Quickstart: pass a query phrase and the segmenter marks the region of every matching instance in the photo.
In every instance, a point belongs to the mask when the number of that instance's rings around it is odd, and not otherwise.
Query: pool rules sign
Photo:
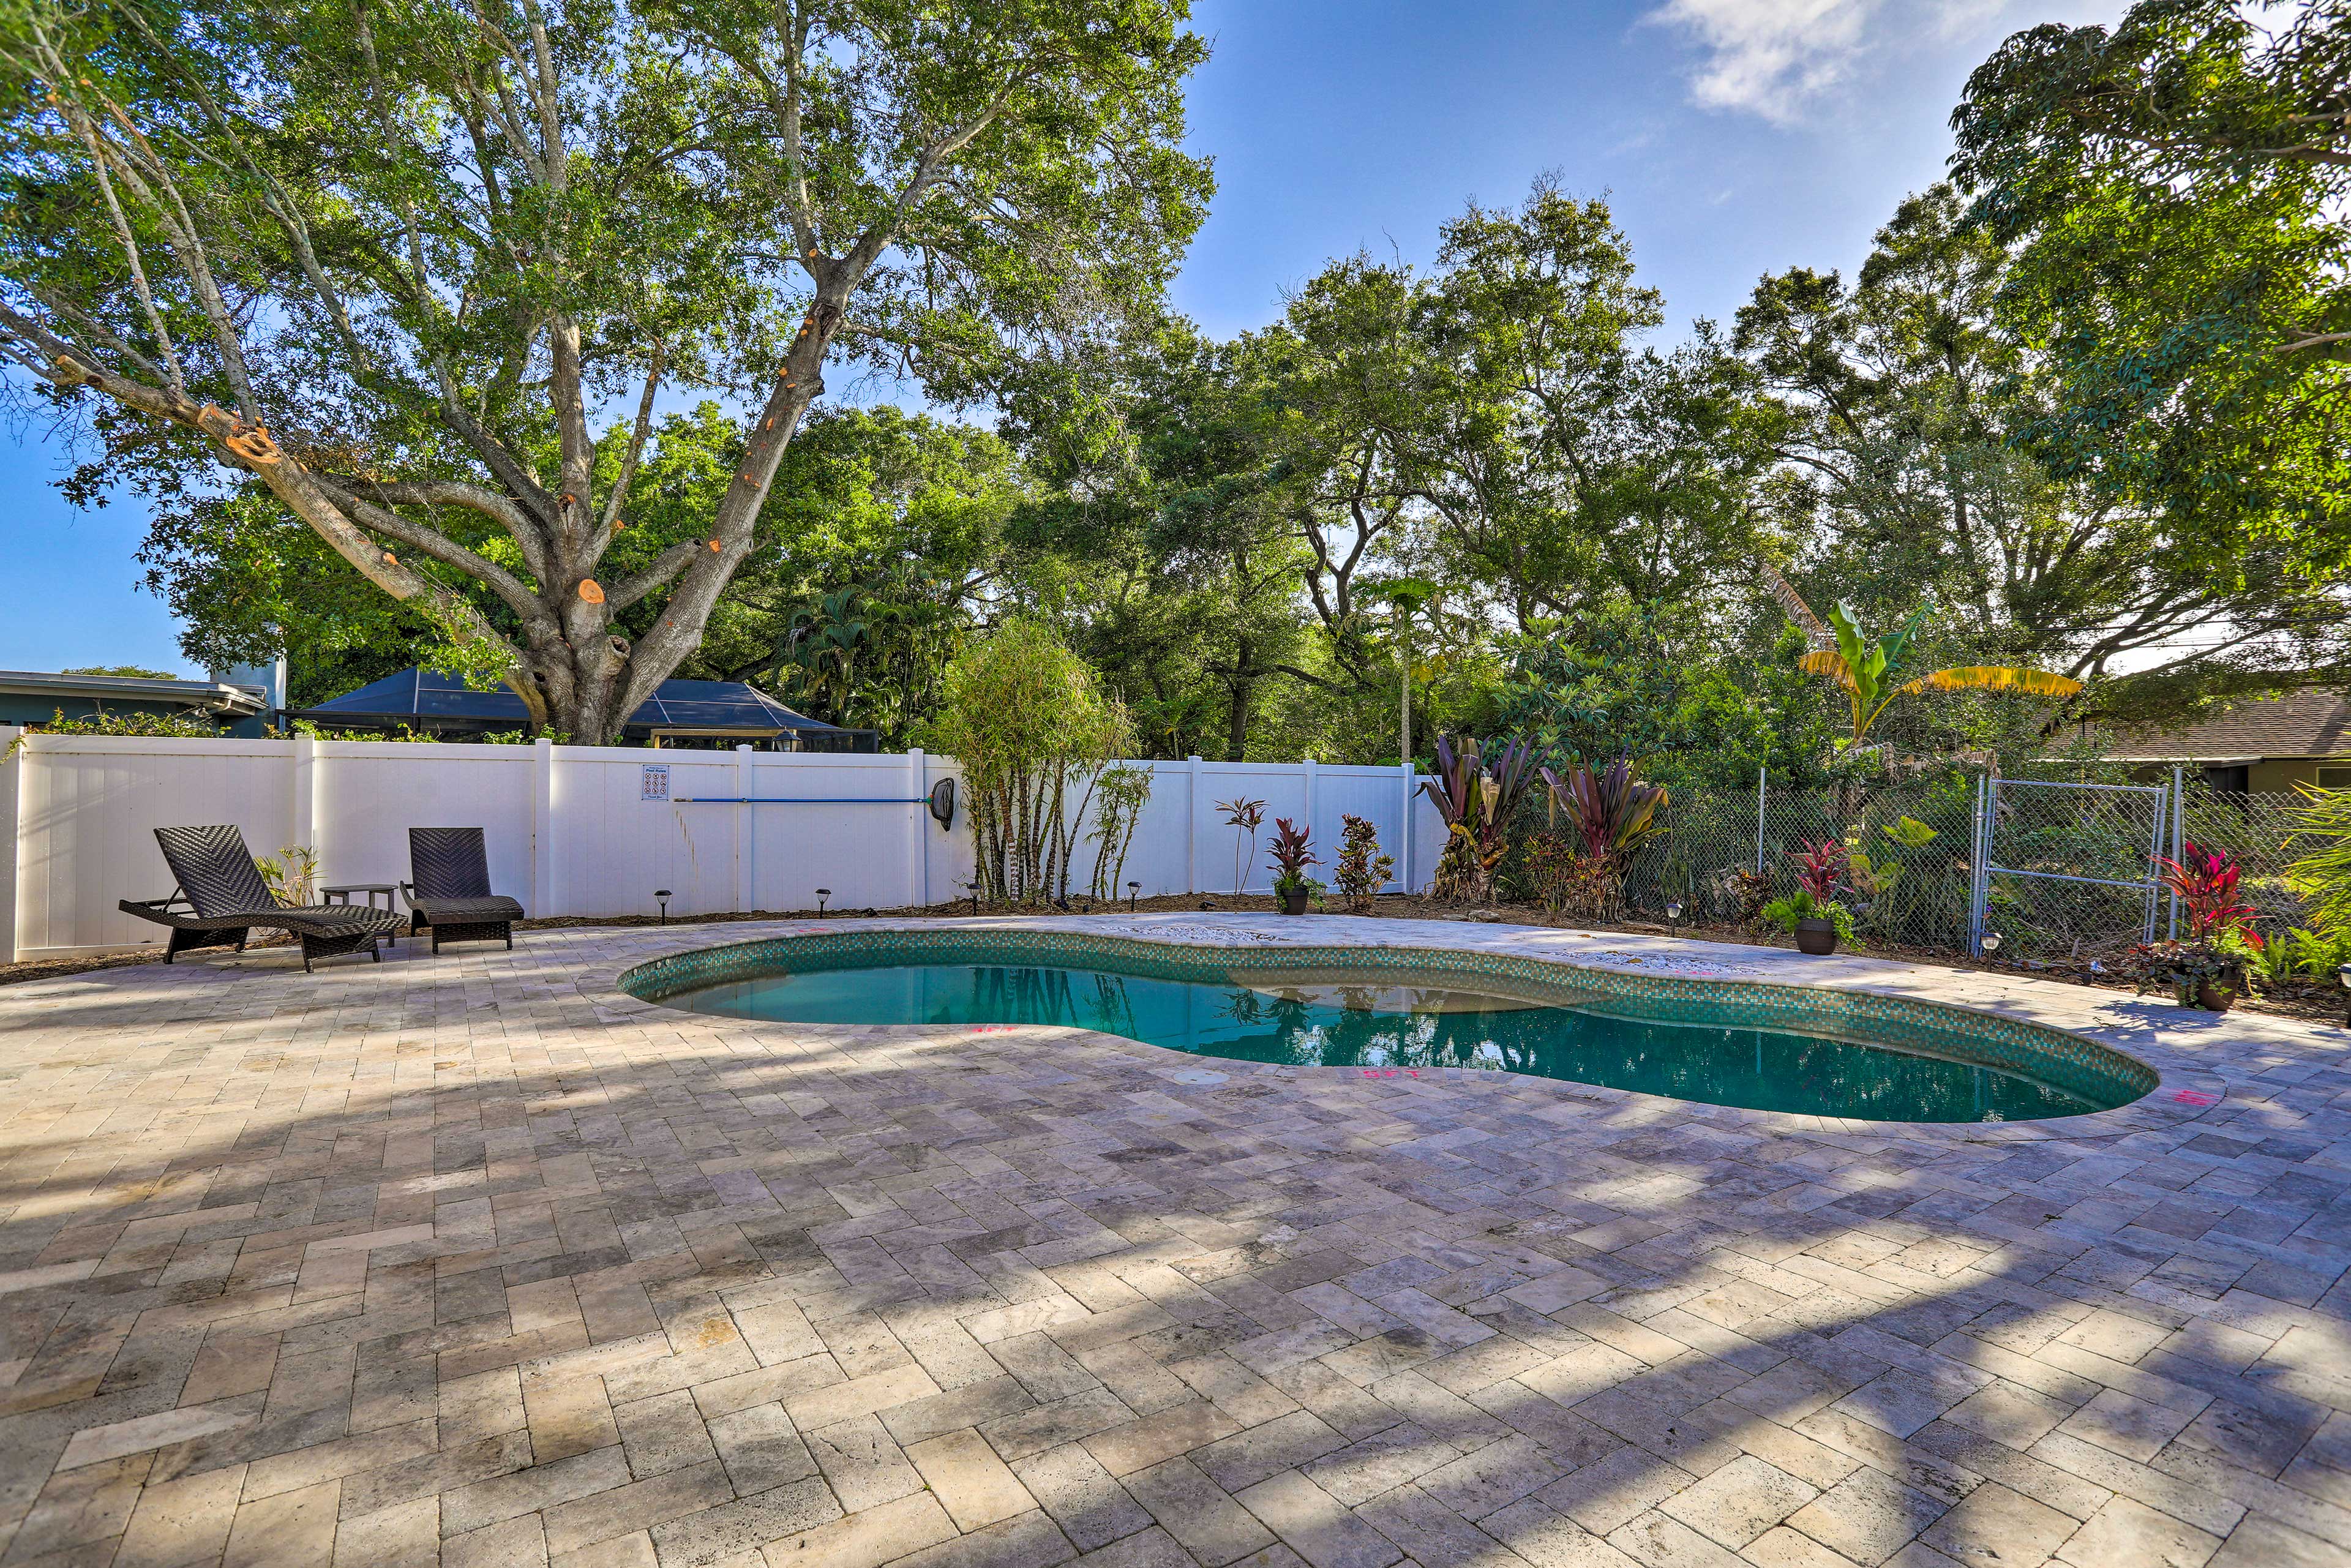
[[[665,801],[671,799],[669,765],[644,765],[642,769],[641,799],[647,801],[657,800]]]

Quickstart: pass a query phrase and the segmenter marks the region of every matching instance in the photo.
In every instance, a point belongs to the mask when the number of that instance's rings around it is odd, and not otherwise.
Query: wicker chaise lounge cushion
[[[394,912],[342,905],[280,906],[263,880],[238,831],[235,826],[165,827],[155,830],[160,849],[197,918],[167,919],[165,923],[193,929],[231,927],[239,924],[329,936],[398,934],[402,922]]]
[[[525,918],[525,910],[517,901],[503,895],[461,898],[435,898],[418,894],[409,900],[413,907],[428,916],[429,924],[439,925],[486,925],[516,921]]]
[[[512,924],[526,917],[524,906],[511,897],[496,894],[490,885],[484,831],[477,828],[413,828],[409,830],[413,881],[402,888],[414,916],[411,927],[430,926],[437,953],[442,941],[504,940],[512,947]]]

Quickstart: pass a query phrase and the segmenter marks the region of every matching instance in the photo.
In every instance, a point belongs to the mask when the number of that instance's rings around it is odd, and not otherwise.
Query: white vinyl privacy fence
[[[934,785],[958,773],[950,758],[532,746],[146,738],[30,734],[1,768],[0,925],[19,962],[160,943],[164,932],[119,911],[119,899],[162,897],[173,885],[152,831],[161,826],[235,823],[256,856],[304,845],[318,855],[319,884],[393,883],[408,878],[407,828],[477,825],[486,831],[493,886],[521,900],[534,916],[654,915],[657,889],[669,889],[671,915],[815,909],[820,899],[832,909],[940,904],[967,896],[974,859],[967,811],[959,799],[951,829],[940,827],[925,805]],[[1140,762],[1155,784],[1119,881],[1139,882],[1141,895],[1235,891],[1237,840],[1216,804],[1239,797],[1266,802],[1256,847],[1238,836],[1247,890],[1265,892],[1273,818],[1305,819],[1327,882],[1346,813],[1371,819],[1398,867],[1390,889],[1426,887],[1443,842],[1443,826],[1405,768],[1205,762]],[[1082,842],[1072,873],[1073,894],[1087,887],[1095,845]],[[0,751],[20,733],[0,726]]]

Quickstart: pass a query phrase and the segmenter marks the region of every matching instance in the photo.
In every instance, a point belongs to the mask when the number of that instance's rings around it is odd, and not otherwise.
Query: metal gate
[[[2122,944],[2135,925],[2138,942],[2155,939],[2161,890],[2156,860],[2168,852],[2172,788],[1991,779],[1980,780],[1973,849],[1969,948],[1983,955],[1990,936],[2001,957],[2094,957]]]

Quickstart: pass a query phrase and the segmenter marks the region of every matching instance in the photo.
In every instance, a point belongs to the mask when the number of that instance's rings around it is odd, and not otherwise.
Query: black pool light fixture
[[[1131,880],[1126,883],[1129,895],[1130,914],[1134,911],[1136,900],[1139,894],[1140,881]]]
[[[1666,912],[1670,928],[1677,926],[1685,908],[1678,899],[1668,902],[1666,906]]]
[[[665,925],[666,922],[666,905],[672,895],[672,890],[664,888],[655,890],[654,894],[660,904],[660,924]]]
[[[2002,937],[1997,931],[1986,930],[1980,939],[1980,951],[1988,957],[1996,955],[2002,943]]]
[[[820,887],[815,890],[820,899],[820,915],[824,915],[826,902],[832,892],[828,888]]]

